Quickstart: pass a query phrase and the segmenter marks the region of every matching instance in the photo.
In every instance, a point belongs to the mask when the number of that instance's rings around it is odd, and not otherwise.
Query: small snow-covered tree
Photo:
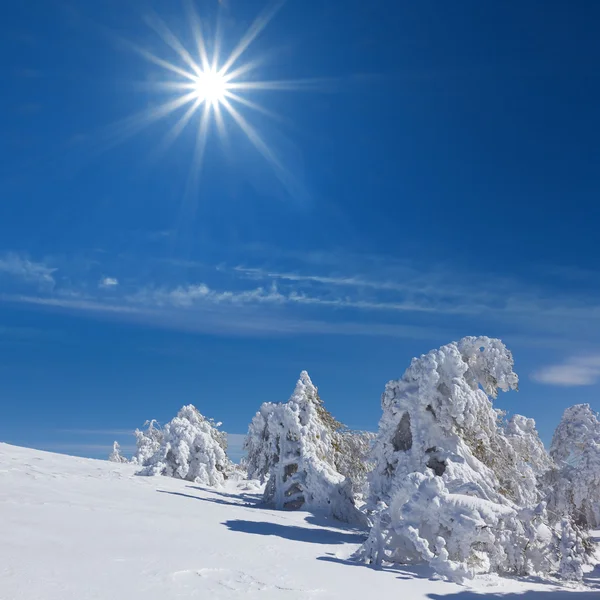
[[[111,462],[120,463],[129,463],[128,459],[122,456],[119,443],[115,440],[113,444],[113,449],[110,455],[108,460]]]
[[[584,539],[579,530],[572,523],[568,518],[563,518],[561,522],[560,555],[560,574],[562,578],[566,580],[581,581],[583,578],[583,567],[586,561],[585,560],[586,551]]]
[[[326,510],[336,518],[347,521],[353,521],[361,518],[360,512],[355,508],[351,482],[336,469],[336,436],[341,426],[325,408],[307,372],[303,370],[290,400],[284,404],[264,403],[251,422],[245,445],[248,455],[247,463],[249,476],[267,480],[265,491],[265,501],[272,503],[278,508],[291,509],[306,508],[310,510]]]
[[[263,403],[251,422],[248,429],[248,433],[245,439],[243,448],[247,453],[245,460],[245,464],[249,479],[257,479],[264,483],[267,479],[271,469],[274,464],[278,459],[278,439],[273,435],[272,427],[268,421],[278,405],[271,403]]]
[[[550,496],[550,508],[558,514],[571,516],[578,525],[585,528],[594,528],[600,526],[600,421],[597,415],[588,404],[579,404],[566,409],[552,439],[550,453],[557,466],[549,478]]]
[[[401,379],[388,383],[382,397],[383,413],[373,451],[375,467],[370,476],[370,505],[374,522],[370,536],[356,556],[367,562],[427,562],[441,575],[458,580],[483,572],[523,574],[554,572],[558,570],[561,557],[558,531],[552,524],[536,482],[552,465],[539,439],[532,420],[517,415],[506,424],[503,413],[494,409],[492,402],[500,391],[517,390],[518,378],[514,372],[512,355],[500,340],[483,337],[466,337],[413,360]]]
[[[218,429],[221,424],[205,418],[192,404],[182,407],[175,418],[162,428],[159,445],[155,452],[144,461],[140,475],[163,475],[187,480],[206,485],[221,486],[232,469],[232,465],[226,454],[226,434]]]

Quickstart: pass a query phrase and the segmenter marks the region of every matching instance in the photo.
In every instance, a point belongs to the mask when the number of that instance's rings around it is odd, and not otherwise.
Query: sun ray
[[[334,79],[318,78],[311,79],[281,80],[237,82],[233,81],[227,83],[228,90],[239,90],[243,91],[258,90],[295,91],[313,91],[318,89],[322,90],[324,85],[333,83]]]
[[[114,125],[112,129],[119,130],[125,133],[125,137],[129,137],[137,133],[150,124],[164,118],[195,99],[196,93],[192,92],[156,106],[151,107],[130,116]]]
[[[223,105],[225,108],[255,147],[263,156],[266,160],[274,166],[278,174],[287,172],[281,163],[256,130],[231,104],[227,99],[223,99]]]
[[[219,16],[217,16],[215,33],[213,43],[213,49],[211,69],[216,72],[221,76],[224,74],[221,71],[218,66],[220,61],[221,43],[221,31],[222,25],[221,20]]]
[[[181,76],[193,81],[195,77],[195,74],[189,72],[182,68],[156,56],[150,52],[134,44],[130,44],[135,51],[147,60],[167,70],[169,70]]]
[[[159,144],[158,153],[162,153],[175,142],[198,116],[189,176],[186,186],[186,203],[195,198],[211,128],[213,122],[219,139],[226,141],[228,131],[226,121],[234,123],[273,169],[277,177],[292,194],[301,188],[255,126],[248,121],[243,113],[248,109],[281,122],[286,121],[245,92],[313,90],[324,85],[328,80],[311,79],[259,81],[243,80],[265,63],[264,58],[241,59],[284,4],[286,0],[274,0],[252,23],[227,56],[221,57],[221,20],[217,18],[214,40],[207,44],[203,23],[192,0],[183,0],[193,39],[192,50],[188,49],[163,20],[153,12],[145,18],[147,24],[174,54],[168,59],[134,44],[129,44],[139,55],[157,67],[167,72],[161,81],[150,81],[140,86],[174,96],[164,102],[140,112],[120,124],[129,136],[139,132],[144,126],[165,118],[181,110]]]
[[[197,98],[187,109],[183,115],[179,118],[177,122],[169,131],[163,140],[161,147],[161,151],[167,150],[182,132],[190,121],[194,114],[196,112],[202,101]]]
[[[247,49],[256,38],[260,34],[283,5],[286,0],[279,0],[268,7],[257,17],[248,30],[235,47],[221,68],[221,73],[226,73],[237,60]]]
[[[201,64],[201,69],[205,70],[209,69],[210,65],[209,59],[202,31],[202,24],[191,0],[186,0],[185,4],[197,48],[198,54]]]
[[[260,60],[254,60],[245,63],[233,71],[229,71],[223,74],[223,77],[227,82],[236,80],[238,78],[243,75],[245,75],[254,70],[264,61]]]
[[[189,92],[195,89],[196,85],[192,80],[184,82],[178,81],[142,81],[132,82],[130,85],[136,89],[148,91],[175,92]]]
[[[198,188],[199,178],[203,162],[208,134],[208,130],[211,108],[208,103],[204,103],[204,108],[201,115],[196,137],[190,173],[188,180],[188,187],[186,195],[190,198],[194,195]]]
[[[163,21],[155,14],[152,13],[146,17],[146,23],[162,38],[164,42],[174,50],[180,57],[194,72],[197,76],[203,72],[176,36],[171,31]]]
[[[225,122],[224,121],[220,103],[215,106],[214,110],[215,122],[217,127],[217,131],[221,139],[224,139],[226,136]]]
[[[261,105],[248,99],[227,90],[224,95],[228,98],[246,106],[271,118],[280,122],[284,120],[281,116],[276,113],[265,108]]]

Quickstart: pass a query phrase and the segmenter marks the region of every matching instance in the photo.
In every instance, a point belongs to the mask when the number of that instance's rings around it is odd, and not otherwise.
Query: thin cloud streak
[[[205,305],[194,309],[171,306],[151,310],[136,306],[108,304],[86,300],[74,300],[58,298],[44,298],[0,295],[0,301],[11,302],[19,302],[51,308],[105,316],[120,320],[127,320],[160,328],[191,332],[240,336],[264,337],[276,335],[309,335],[314,334],[329,335],[371,336],[397,337],[415,339],[428,339],[437,338],[445,334],[437,328],[385,323],[364,323],[348,321],[330,321],[285,314],[275,314],[271,311],[253,311],[242,305]]]
[[[328,274],[322,265],[313,269],[324,273],[299,272],[260,268],[189,263],[203,272],[199,282],[180,281],[190,273],[164,268],[164,260],[151,261],[149,274],[143,282],[130,274],[140,272],[133,256],[114,265],[77,259],[52,261],[60,266],[61,278],[54,278],[55,269],[12,252],[1,258],[0,269],[17,279],[18,284],[0,295],[1,302],[96,315],[169,329],[248,336],[312,333],[386,336],[437,339],[439,333],[450,334],[440,319],[455,316],[449,328],[457,328],[459,334],[482,327],[518,331],[523,338],[548,340],[552,335],[584,341],[600,328],[600,307],[577,295],[553,294],[504,279],[481,277],[474,283],[449,270],[432,269],[426,270],[391,261],[388,266],[374,259],[366,262],[379,266],[366,273],[366,263],[356,262],[354,274],[344,275],[341,268],[331,265]],[[152,285],[152,278],[170,280],[168,285]]]
[[[542,384],[567,387],[576,386],[589,386],[597,384],[600,380],[600,354],[592,354],[587,356],[573,357],[560,364],[546,366],[532,374],[532,379]]]
[[[25,257],[15,253],[9,253],[0,258],[0,272],[24,281],[49,285],[51,286],[55,284],[53,274],[57,269],[49,267],[42,263],[34,262]]]

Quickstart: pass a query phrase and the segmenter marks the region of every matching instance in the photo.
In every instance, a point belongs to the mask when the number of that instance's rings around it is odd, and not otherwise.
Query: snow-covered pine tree
[[[556,468],[549,478],[550,496],[550,508],[559,515],[568,515],[582,528],[595,528],[600,526],[600,421],[597,415],[588,404],[578,404],[566,409],[552,439],[550,454],[556,464]]]
[[[546,498],[546,491],[540,488],[540,483],[547,473],[552,469],[554,464],[543,444],[536,429],[535,420],[516,414],[507,422],[502,424],[501,434],[505,436],[509,446],[505,453],[505,462],[509,467],[500,467],[499,478],[511,499],[521,506],[530,506]]]
[[[263,403],[259,410],[253,418],[249,426],[247,435],[245,439],[243,448],[247,455],[244,461],[249,479],[258,479],[263,484],[268,477],[273,464],[279,459],[278,438],[273,435],[272,431],[273,427],[268,421],[278,405],[271,403]]]
[[[563,518],[561,522],[560,543],[560,566],[559,571],[562,578],[566,580],[581,581],[583,578],[583,567],[585,563],[586,548],[585,548],[582,535],[568,518]]]
[[[369,538],[357,555],[362,560],[379,564],[383,562],[428,562],[439,574],[458,580],[483,572],[525,574],[554,572],[560,568],[559,532],[553,527],[534,480],[552,465],[536,433],[534,421],[517,416],[507,423],[491,403],[499,391],[517,390],[518,378],[514,372],[512,355],[500,340],[483,337],[466,337],[413,360],[401,379],[388,383],[382,397],[383,413],[373,451],[375,468],[370,475],[370,505],[375,523]]]
[[[361,520],[361,514],[355,507],[351,482],[336,469],[336,440],[339,440],[341,424],[326,410],[307,372],[303,370],[290,400],[284,404],[264,403],[251,422],[245,445],[248,455],[248,476],[266,479],[265,500],[282,509],[297,509],[302,507],[312,510],[325,510],[340,520],[351,521]]]
[[[129,463],[128,459],[122,456],[119,443],[115,440],[113,444],[113,449],[110,455],[108,460],[111,462],[120,463]]]
[[[441,477],[449,467],[454,479],[465,470],[465,483],[475,487],[486,497],[492,498],[498,495],[489,482],[496,478],[493,472],[511,471],[510,460],[505,451],[509,445],[499,429],[500,414],[494,409],[490,398],[495,398],[499,389],[505,391],[517,388],[518,379],[512,368],[514,360],[501,341],[487,338],[464,338],[413,360],[402,379],[388,382],[382,397],[383,412],[374,446],[375,468],[370,477],[372,503],[382,500],[388,504],[398,483],[409,473],[429,468]]]
[[[356,499],[362,501],[367,492],[367,478],[374,466],[371,456],[371,446],[375,438],[375,434],[371,432],[352,430],[342,427],[334,431],[334,462],[336,470],[351,482],[353,493]]]
[[[211,419],[206,419],[192,404],[181,408],[176,417],[162,428],[158,447],[154,453],[143,461],[143,469],[137,474],[144,475],[163,475],[193,481],[204,485],[217,486],[222,485],[232,469],[232,465],[226,454],[226,433],[219,430],[220,423],[216,423]]]
[[[134,433],[136,440],[136,452],[132,458],[132,463],[137,464],[141,466],[145,466],[147,462],[159,449],[161,445],[163,437],[163,432],[156,420],[151,420],[144,423],[146,430],[135,429]]]

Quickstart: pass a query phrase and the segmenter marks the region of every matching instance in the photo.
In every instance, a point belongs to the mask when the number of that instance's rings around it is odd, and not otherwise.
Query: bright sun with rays
[[[263,30],[284,2],[279,1],[259,15],[226,58],[220,57],[221,39],[217,33],[209,53],[203,33],[201,22],[191,0],[186,5],[195,43],[193,48],[187,48],[159,17],[153,16],[147,19],[147,24],[159,35],[169,48],[175,60],[162,57],[132,44],[134,50],[155,65],[159,66],[169,77],[153,86],[169,94],[168,100],[133,117],[128,123],[132,130],[138,130],[152,122],[171,116],[178,116],[166,137],[162,146],[170,145],[186,128],[195,116],[198,123],[192,169],[198,171],[202,163],[210,124],[214,122],[220,135],[225,136],[224,118],[231,118],[242,130],[254,146],[273,167],[279,179],[287,186],[290,182],[290,175],[256,129],[241,112],[242,107],[273,117],[278,117],[256,102],[247,97],[247,92],[259,90],[292,90],[310,87],[316,80],[259,81],[254,77],[259,61],[241,61],[243,55],[251,44]]]
[[[227,84],[227,78],[222,74],[212,68],[206,71],[203,71],[197,76],[195,81],[191,84],[198,100],[208,102],[214,106],[219,104],[226,98]]]

